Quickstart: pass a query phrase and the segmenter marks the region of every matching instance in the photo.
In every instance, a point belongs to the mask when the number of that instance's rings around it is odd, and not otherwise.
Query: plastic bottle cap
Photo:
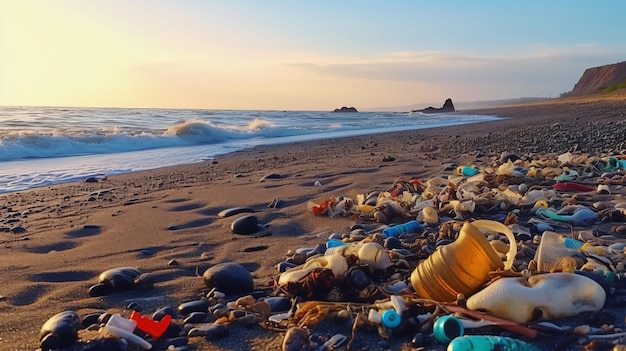
[[[444,344],[448,343],[455,338],[464,335],[464,329],[463,325],[459,319],[450,315],[446,315],[437,319],[434,324],[433,329],[434,338],[440,343]]]
[[[387,310],[382,313],[381,317],[381,321],[384,326],[390,329],[391,329],[395,328],[399,326],[401,322],[401,316],[394,310]]]

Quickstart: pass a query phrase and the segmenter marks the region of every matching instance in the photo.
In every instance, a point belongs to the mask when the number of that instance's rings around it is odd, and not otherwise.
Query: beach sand
[[[0,195],[0,350],[36,350],[39,346],[38,334],[43,322],[60,311],[71,310],[82,316],[91,312],[106,311],[129,316],[128,304],[136,301],[146,315],[165,305],[176,307],[181,303],[197,299],[207,290],[198,274],[220,262],[236,262],[252,271],[256,288],[270,288],[277,275],[276,266],[288,250],[322,244],[331,232],[346,233],[356,221],[349,217],[314,217],[307,208],[308,201],[318,202],[336,196],[387,190],[398,177],[426,179],[449,172],[454,165],[490,165],[505,151],[529,158],[554,158],[565,152],[603,156],[626,153],[626,96],[622,95],[561,100],[477,111],[472,112],[511,117],[499,121],[461,126],[259,147],[222,156],[202,163],[111,177],[97,183],[72,183]],[[248,327],[234,326],[227,338],[208,342],[200,337],[189,339],[197,350],[269,350],[279,348],[284,333],[266,331],[257,326]],[[103,270],[125,266],[137,267],[156,276],[155,288],[148,291],[128,291],[90,298],[88,291]],[[271,236],[255,238],[230,233],[231,218],[220,218],[216,215],[224,209],[241,206],[253,207],[259,220],[271,228]],[[407,337],[395,339],[394,349],[406,343]],[[260,180],[270,174],[278,174],[281,178]],[[375,333],[371,338],[375,344],[379,338]]]

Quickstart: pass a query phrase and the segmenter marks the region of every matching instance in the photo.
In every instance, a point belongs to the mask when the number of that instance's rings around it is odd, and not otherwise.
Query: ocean
[[[62,183],[83,180],[88,177],[102,177],[170,166],[200,162],[219,155],[263,145],[363,135],[492,121],[499,117],[461,114],[431,114],[390,112],[386,113],[376,112],[341,113],[296,111],[181,110],[163,109],[24,107],[0,107],[0,193],[19,191]]]

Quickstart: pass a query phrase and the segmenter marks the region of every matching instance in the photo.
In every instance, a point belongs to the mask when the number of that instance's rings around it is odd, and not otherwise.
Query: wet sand
[[[198,299],[206,288],[197,274],[218,263],[235,261],[252,271],[256,288],[270,288],[277,273],[275,266],[288,250],[318,245],[334,232],[345,233],[355,220],[348,217],[314,217],[307,208],[308,201],[319,202],[331,197],[388,189],[398,177],[425,179],[450,172],[443,170],[458,165],[475,164],[490,165],[505,151],[527,158],[554,158],[565,152],[603,157],[626,153],[626,97],[622,95],[562,100],[484,110],[472,112],[508,117],[499,121],[462,126],[260,147],[230,154],[202,163],[112,177],[97,183],[72,183],[0,195],[0,350],[34,350],[39,346],[38,333],[44,322],[59,311],[72,310],[81,315],[98,311],[120,312],[127,317],[129,303],[137,301],[146,315],[161,307]],[[90,298],[88,291],[103,270],[131,265],[156,276],[155,288],[148,291],[131,291]],[[265,331],[259,327],[238,327],[225,339],[209,342],[200,337],[191,339],[197,350],[215,350],[276,349],[282,339],[282,333]],[[231,234],[232,218],[219,218],[218,213],[225,209],[240,206],[252,207],[262,223],[270,225],[272,235],[258,238]],[[399,348],[407,341],[405,337],[394,341]],[[270,174],[281,175],[278,179],[260,179]]]

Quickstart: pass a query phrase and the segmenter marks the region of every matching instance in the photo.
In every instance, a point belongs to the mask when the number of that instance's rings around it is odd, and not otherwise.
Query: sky
[[[626,1],[538,0],[515,1],[325,0],[310,1],[266,0],[176,0],[0,0],[0,105],[21,106],[132,107],[271,110],[330,110],[343,106],[353,106],[359,109],[441,103],[448,97],[456,101],[482,101],[526,97],[554,97],[571,90],[586,68],[626,61]]]

